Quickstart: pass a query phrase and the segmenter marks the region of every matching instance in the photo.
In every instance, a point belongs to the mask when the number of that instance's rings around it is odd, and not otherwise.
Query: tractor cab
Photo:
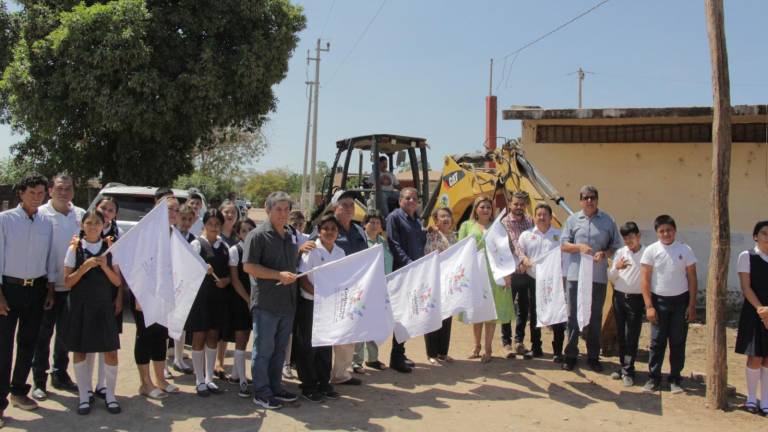
[[[318,208],[318,213],[312,216],[313,221],[330,203],[333,195],[338,189],[356,191],[358,196],[354,220],[360,221],[367,211],[375,209],[385,218],[389,213],[398,207],[400,189],[410,186],[416,188],[421,202],[425,203],[429,196],[428,164],[426,151],[428,146],[426,139],[421,138],[387,134],[361,136],[340,140],[336,142],[337,152],[331,170],[324,180],[322,188],[322,203]]]

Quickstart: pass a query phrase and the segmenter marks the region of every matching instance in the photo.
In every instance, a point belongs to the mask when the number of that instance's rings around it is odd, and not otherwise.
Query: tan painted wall
[[[523,149],[527,157],[559,191],[574,210],[579,210],[578,191],[583,184],[593,184],[598,188],[600,196],[599,207],[613,215],[619,225],[628,220],[635,220],[643,230],[645,244],[655,241],[652,224],[657,215],[667,213],[675,217],[682,240],[692,245],[701,264],[697,268],[702,289],[706,278],[706,264],[709,255],[711,143],[693,144],[626,143],[616,144],[535,144],[535,122],[525,121],[523,125]],[[764,143],[739,143],[732,146],[730,209],[732,237],[732,255],[729,287],[733,294],[732,301],[739,301],[737,279],[734,270],[736,257],[740,251],[752,246],[751,231],[756,221],[768,219],[768,146]]]

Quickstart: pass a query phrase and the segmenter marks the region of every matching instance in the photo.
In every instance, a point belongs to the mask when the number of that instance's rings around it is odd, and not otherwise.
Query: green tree
[[[221,201],[228,198],[229,194],[235,191],[236,187],[234,180],[230,179],[226,179],[219,176],[209,176],[196,170],[195,172],[178,177],[173,183],[173,187],[181,189],[197,188],[205,196],[208,201],[214,200]]]
[[[35,166],[29,162],[9,157],[0,161],[0,185],[15,185],[26,175],[35,170]]]
[[[210,176],[225,178],[241,177],[243,167],[244,167],[260,159],[266,151],[267,143],[263,134],[259,131],[252,132],[247,130],[229,127],[215,129],[210,136],[208,142],[204,144],[199,144],[193,160],[197,170]]]
[[[246,181],[242,191],[243,195],[249,198],[252,202],[254,207],[263,207],[266,199],[269,194],[275,191],[283,191],[289,193],[294,200],[298,200],[301,183],[301,176],[285,169],[279,168],[251,174]]]
[[[286,76],[289,58],[298,41],[297,34],[306,25],[301,9],[285,0],[114,0],[110,1],[22,0],[21,37],[13,49],[13,57],[4,72],[0,88],[10,124],[16,131],[27,134],[27,138],[13,147],[14,154],[40,164],[51,172],[65,168],[82,178],[97,176],[104,182],[116,179],[126,183],[165,184],[194,169],[194,157],[217,143],[215,134],[224,127],[251,133],[257,132],[276,103],[272,87]]]

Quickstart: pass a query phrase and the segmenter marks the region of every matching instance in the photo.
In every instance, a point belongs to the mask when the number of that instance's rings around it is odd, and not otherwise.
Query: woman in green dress
[[[475,200],[470,218],[461,225],[458,236],[460,240],[469,236],[474,236],[477,242],[478,251],[485,248],[484,236],[486,231],[491,225],[493,221],[493,204],[491,198],[480,195]],[[492,360],[492,343],[496,325],[496,321],[490,321],[483,323],[473,323],[473,328],[475,347],[469,358],[480,358],[484,364]],[[511,290],[496,284],[488,267],[489,279],[491,285],[496,308],[498,323],[510,323],[514,316],[513,302]],[[480,357],[481,339],[484,343],[484,354]],[[483,328],[485,328],[485,337],[482,338]]]

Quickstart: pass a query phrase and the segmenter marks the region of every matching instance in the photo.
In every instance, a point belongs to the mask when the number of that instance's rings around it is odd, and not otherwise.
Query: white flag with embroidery
[[[145,324],[149,326],[156,323],[166,326],[174,300],[173,280],[171,271],[169,221],[167,203],[163,200],[137,223],[133,228],[122,236],[109,250],[112,254],[114,263],[118,265],[124,278],[140,305],[144,314]]]
[[[568,318],[568,313],[563,282],[562,259],[562,254],[559,247],[555,247],[542,256],[537,258],[535,262],[536,284],[536,299],[537,327],[543,327],[566,322]]]
[[[409,339],[437,330],[442,326],[440,287],[440,266],[437,252],[433,252],[391,273],[386,276],[387,286],[394,322],[394,334],[399,343],[405,342]]]
[[[485,242],[488,262],[494,279],[498,284],[502,284],[505,277],[515,272],[518,262],[510,247],[509,237],[506,229],[501,222],[502,219],[507,213],[505,209],[496,219],[486,232],[485,237]]]
[[[577,294],[578,292],[577,303],[577,317],[579,329],[581,330],[588,325],[591,317],[593,282],[593,278],[594,256],[581,253],[581,259],[578,279]]]
[[[496,310],[488,268],[486,253],[481,250],[475,253],[476,265],[474,272],[474,279],[476,282],[472,284],[473,295],[472,306],[464,315],[463,321],[467,323],[478,323],[496,320],[497,316]]]
[[[439,254],[440,263],[441,283],[440,289],[441,295],[441,318],[445,319],[460,312],[470,310],[473,302],[473,286],[477,281],[475,275],[476,260],[475,255],[476,249],[476,240],[472,235],[453,245]]]
[[[314,282],[314,300],[312,338],[312,347],[339,345],[370,341],[383,341],[392,333],[391,320],[387,306],[387,289],[385,277],[383,248],[380,244],[370,248],[318,267],[312,270]]]
[[[172,229],[170,248],[174,295],[174,302],[167,326],[170,338],[179,339],[184,329],[185,323],[203,280],[207,272],[207,265],[199,255],[176,229]]]

